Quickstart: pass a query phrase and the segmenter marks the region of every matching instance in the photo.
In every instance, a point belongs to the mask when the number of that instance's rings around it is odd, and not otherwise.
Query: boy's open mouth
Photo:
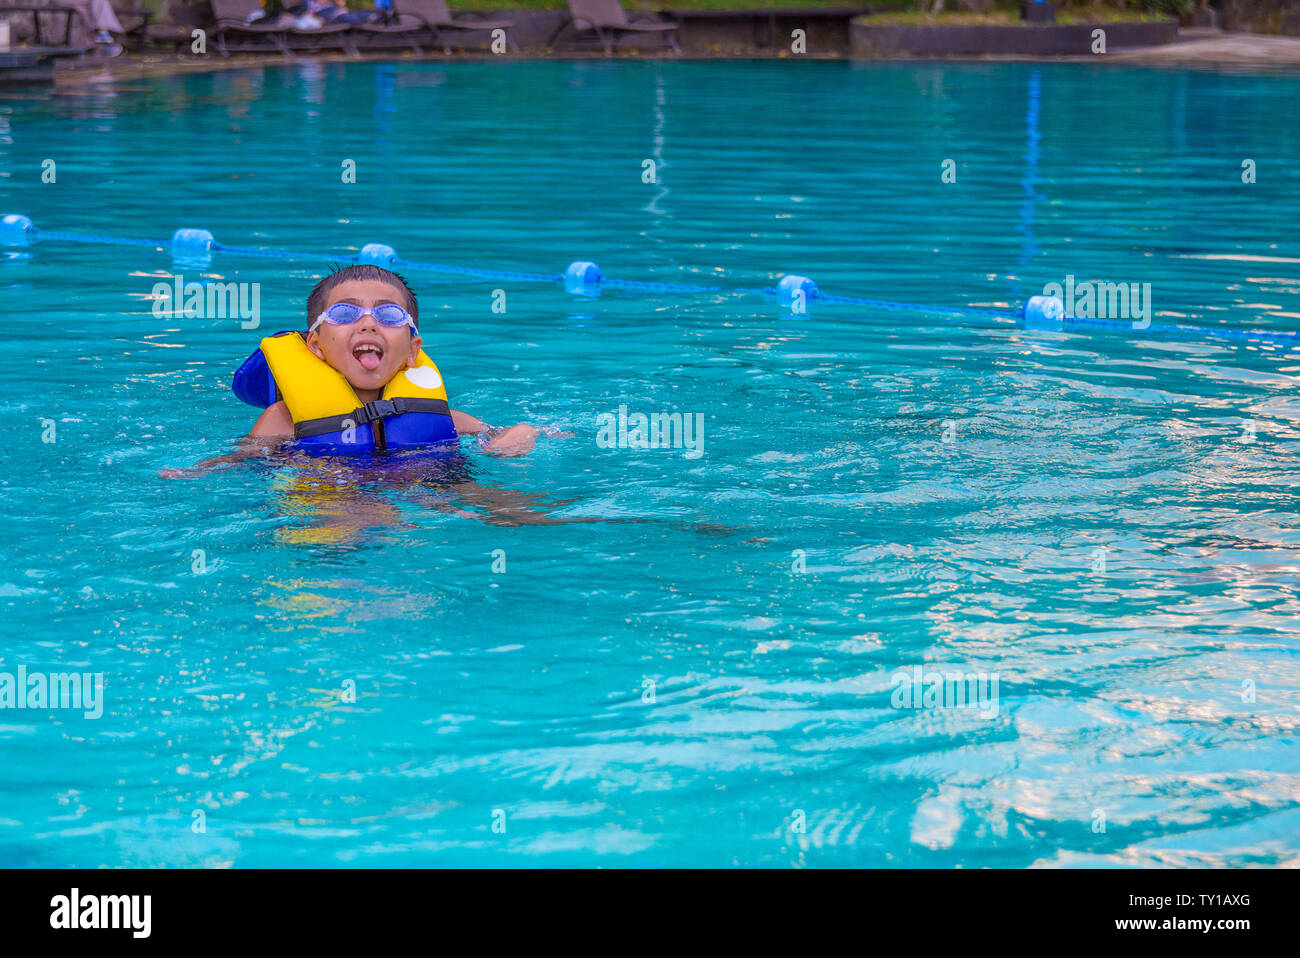
[[[381,344],[373,342],[362,342],[353,347],[352,354],[359,364],[368,371],[375,371],[380,365],[384,355],[384,348]]]

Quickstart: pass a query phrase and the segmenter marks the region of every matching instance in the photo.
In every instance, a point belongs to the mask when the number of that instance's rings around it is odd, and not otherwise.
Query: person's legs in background
[[[119,40],[125,32],[114,11],[109,0],[63,0],[69,5],[77,9],[90,28],[90,36],[100,54],[110,56],[117,56],[123,51]]]

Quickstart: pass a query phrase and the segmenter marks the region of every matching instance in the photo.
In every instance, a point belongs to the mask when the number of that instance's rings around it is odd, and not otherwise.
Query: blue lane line
[[[399,268],[418,269],[427,271],[460,275],[467,275],[495,279],[512,279],[524,281],[561,282],[564,278],[562,274],[548,274],[500,270],[494,270],[425,263],[394,258],[392,265]]]
[[[318,253],[310,252],[271,250],[231,246],[214,242],[211,250],[243,256],[261,258],[304,259],[316,259],[327,258]],[[170,246],[170,241],[163,245]]]
[[[778,295],[774,287],[756,288],[643,281],[602,278],[599,286],[607,288],[675,293],[752,295],[770,299]],[[565,274],[558,274],[486,269],[421,262],[394,258],[391,265],[398,268],[493,279],[557,283],[565,281]],[[814,301],[820,302],[868,306],[888,310],[924,312],[1001,319],[1016,319],[1017,313],[1013,310],[1002,312],[954,307],[942,307],[818,293]],[[134,239],[43,230],[34,230],[37,239],[166,249],[172,246],[171,240]],[[210,251],[264,259],[330,259],[327,255],[311,252],[251,248],[224,244],[213,240]]]
[[[74,242],[158,248],[166,248],[170,245],[170,241],[159,241],[101,236],[41,230],[38,235],[40,239],[49,239]]]
[[[1080,317],[1065,317],[1064,322],[1065,327],[1082,326],[1109,330],[1122,333],[1133,334],[1139,333],[1164,335],[1179,338],[1201,339],[1210,338],[1235,339],[1264,339],[1300,344],[1300,333],[1279,331],[1229,329],[1220,327],[1202,327],[1179,325],[1152,324],[1144,329],[1134,329],[1131,321]]]
[[[599,284],[603,287],[650,290],[672,292],[712,293],[730,291],[726,287],[666,283],[660,282],[624,280],[603,278]]]
[[[1143,329],[1135,329],[1130,321],[1066,316],[1062,328],[1087,327],[1131,335],[1137,333],[1192,339],[1264,340],[1300,345],[1300,332],[1290,332],[1153,324]],[[919,304],[816,292],[814,302],[821,303],[865,306],[873,309],[962,316],[1003,321],[1021,321],[1020,309],[989,309]],[[778,295],[775,288],[730,287],[601,278],[600,287],[678,293],[752,295],[770,299]],[[419,262],[394,258],[391,265],[402,268],[491,279],[559,283],[565,280],[564,274],[485,269]],[[172,240],[138,239],[45,230],[29,227],[29,234],[39,240],[138,247],[164,250],[172,247]],[[330,259],[329,255],[313,252],[264,249],[224,245],[213,240],[211,250],[236,255],[268,259]],[[357,259],[355,254],[339,258]]]
[[[1014,309],[998,310],[963,307],[943,307],[847,296],[841,296],[819,293],[815,301],[841,304],[862,305],[889,311],[902,311],[957,314],[968,316],[1001,320],[1019,318],[1019,311]]]

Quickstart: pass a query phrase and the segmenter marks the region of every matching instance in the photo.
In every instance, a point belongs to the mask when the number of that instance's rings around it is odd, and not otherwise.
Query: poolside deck
[[[50,82],[55,79],[56,65],[61,59],[70,60],[80,58],[82,51],[73,47],[51,46],[30,46],[0,52],[0,85],[12,83]]]
[[[1118,51],[1111,55],[1111,59],[1156,66],[1234,66],[1254,68],[1300,68],[1300,37],[1292,37],[1230,32],[1205,28],[1180,29],[1177,41],[1166,46]]]
[[[1054,62],[1087,61],[1163,67],[1191,67],[1211,69],[1300,70],[1300,38],[1227,32],[1218,29],[1183,28],[1171,43],[1150,47],[1115,50],[1103,56],[973,55],[949,59],[1009,59]],[[287,59],[276,54],[237,54],[225,59],[215,54],[203,57],[152,52],[108,59],[92,57],[65,58],[54,61],[54,79],[61,87],[125,81],[153,76],[232,69],[288,63],[306,59],[328,62],[421,62],[496,59],[480,49],[446,55],[439,51],[417,56],[405,51],[379,51],[359,56],[325,52]],[[792,58],[787,49],[757,46],[742,48],[727,46],[709,50],[686,48],[681,58],[656,48],[619,51],[618,56],[635,58],[710,59]],[[605,57],[600,50],[526,48],[522,54],[506,54],[504,58],[580,59]],[[851,59],[847,49],[813,46],[800,59]]]

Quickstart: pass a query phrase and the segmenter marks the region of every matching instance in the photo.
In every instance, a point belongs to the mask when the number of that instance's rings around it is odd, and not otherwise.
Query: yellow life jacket
[[[264,338],[259,348],[279,394],[287,406],[294,423],[295,439],[306,450],[336,453],[355,453],[414,447],[455,441],[457,437],[450,413],[445,386],[438,369],[422,350],[419,354],[417,366],[400,369],[386,385],[380,399],[362,404],[346,377],[311,352],[301,333],[291,332]]]

